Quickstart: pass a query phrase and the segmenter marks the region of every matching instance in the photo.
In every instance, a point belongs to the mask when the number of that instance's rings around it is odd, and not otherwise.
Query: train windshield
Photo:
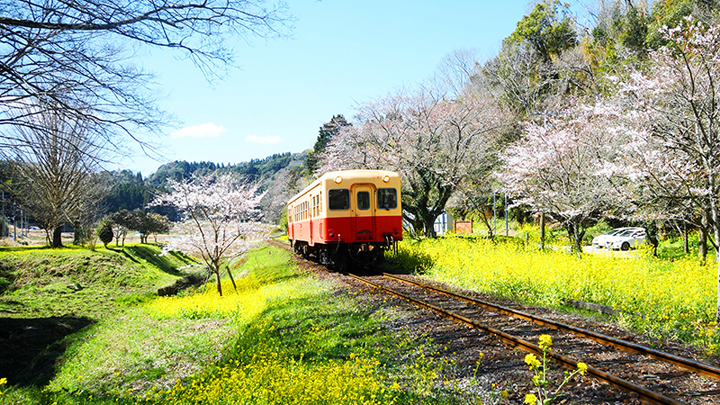
[[[398,204],[397,199],[397,190],[394,188],[381,188],[377,190],[377,205],[378,209],[396,209]]]
[[[350,193],[348,189],[331,189],[328,194],[329,200],[328,206],[330,210],[344,210],[349,209],[350,201]]]

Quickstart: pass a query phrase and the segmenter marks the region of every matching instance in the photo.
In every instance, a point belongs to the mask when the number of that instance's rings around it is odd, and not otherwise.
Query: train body
[[[353,262],[365,265],[372,265],[382,261],[386,250],[395,246],[398,240],[402,240],[402,213],[400,195],[400,177],[395,172],[376,170],[347,170],[326,173],[292,198],[287,204],[288,226],[288,238],[295,252],[307,257],[313,255],[323,264],[330,268],[341,269]]]

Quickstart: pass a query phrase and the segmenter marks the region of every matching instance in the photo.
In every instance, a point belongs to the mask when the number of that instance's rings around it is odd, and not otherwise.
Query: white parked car
[[[611,237],[626,230],[631,228],[618,228],[612,230],[608,232],[597,236],[593,238],[592,243],[593,248],[600,249],[605,248],[607,244]]]
[[[607,242],[607,247],[614,250],[615,249],[626,251],[632,248],[637,248],[641,244],[645,243],[646,239],[646,234],[645,229],[639,228],[631,228],[610,237]]]

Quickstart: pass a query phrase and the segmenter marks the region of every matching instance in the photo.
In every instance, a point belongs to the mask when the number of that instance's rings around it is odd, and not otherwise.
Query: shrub
[[[107,249],[108,242],[109,244],[113,239],[114,233],[113,235],[112,227],[110,221],[102,221],[98,227],[97,235]]]

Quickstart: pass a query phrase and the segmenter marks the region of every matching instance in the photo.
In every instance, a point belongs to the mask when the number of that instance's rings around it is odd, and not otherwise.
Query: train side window
[[[398,204],[397,197],[397,190],[394,188],[381,188],[377,190],[377,205],[378,209],[393,209],[397,208]]]
[[[360,210],[366,210],[370,209],[370,193],[366,191],[361,191],[357,193],[357,208]]]
[[[349,209],[350,201],[350,194],[348,189],[333,189],[328,191],[329,205],[329,210],[345,210]]]

